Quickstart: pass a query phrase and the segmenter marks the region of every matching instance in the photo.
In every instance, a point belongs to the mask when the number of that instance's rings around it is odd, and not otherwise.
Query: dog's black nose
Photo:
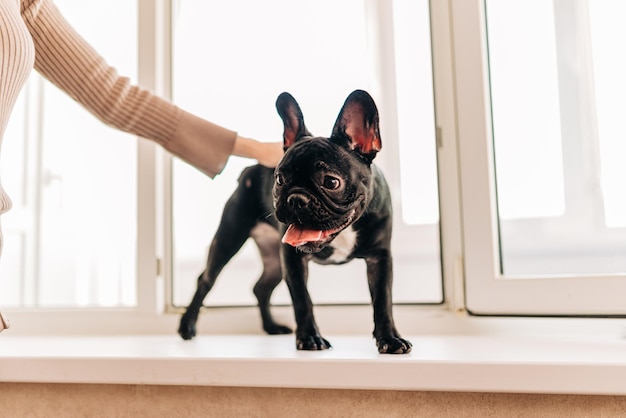
[[[307,206],[308,206],[310,199],[306,196],[302,194],[292,194],[287,198],[287,202],[291,208],[295,210],[297,209],[301,209]]]

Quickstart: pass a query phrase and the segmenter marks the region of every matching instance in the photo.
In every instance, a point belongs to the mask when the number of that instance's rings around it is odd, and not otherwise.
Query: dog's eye
[[[339,179],[335,177],[330,176],[326,176],[324,177],[323,186],[326,188],[332,190],[339,188],[340,184],[341,184]]]
[[[282,174],[281,173],[277,173],[275,177],[275,181],[276,185],[281,186],[284,184],[284,178]]]

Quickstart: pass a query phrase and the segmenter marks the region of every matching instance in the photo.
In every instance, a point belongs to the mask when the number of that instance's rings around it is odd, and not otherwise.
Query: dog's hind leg
[[[179,335],[185,340],[189,340],[196,336],[196,324],[201,306],[204,299],[212,287],[215,281],[215,277],[211,282],[206,278],[207,270],[200,274],[197,280],[197,288],[192,300],[192,301],[181,318],[178,331]]]
[[[257,299],[262,320],[263,328],[268,334],[288,334],[292,332],[291,328],[279,324],[274,321],[270,308],[270,301],[272,293],[282,279],[279,250],[280,246],[280,237],[275,228],[263,223],[259,223],[251,232],[251,236],[254,240],[259,250],[263,265],[263,272],[254,287],[254,293]]]
[[[248,238],[253,224],[252,221],[248,221],[244,218],[228,217],[223,217],[217,232],[213,239],[209,250],[206,267],[202,274],[198,278],[196,291],[190,304],[181,318],[178,332],[181,337],[186,340],[192,339],[196,334],[196,324],[203,301],[206,296],[212,288],[218,276],[224,267],[240,249]],[[225,214],[229,209],[228,204],[225,209]],[[232,208],[236,211],[236,206]]]

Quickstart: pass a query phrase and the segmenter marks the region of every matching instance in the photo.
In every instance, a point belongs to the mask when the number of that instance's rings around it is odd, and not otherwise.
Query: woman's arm
[[[121,77],[66,21],[51,0],[21,0],[21,13],[35,44],[35,69],[105,123],[120,130],[153,140],[175,155],[190,163],[211,177],[221,172],[230,154],[241,151],[240,142],[235,132],[222,127],[195,116],[139,87],[133,85],[127,77]],[[261,143],[251,144],[244,139],[243,156],[259,159],[277,160],[273,153],[266,157],[265,152],[274,153],[273,149],[263,149]]]

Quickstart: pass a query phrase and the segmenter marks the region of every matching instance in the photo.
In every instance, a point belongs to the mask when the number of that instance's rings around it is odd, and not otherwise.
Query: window
[[[0,267],[0,305],[10,307],[127,307],[136,305],[136,240],[137,158],[135,138],[106,127],[54,86],[33,73],[16,106],[3,142],[2,165],[2,178],[5,189],[12,197],[14,208],[2,219],[6,243]],[[96,5],[74,0],[58,0],[57,4],[67,18],[121,73],[136,77],[137,71],[137,2],[118,0]],[[116,31],[111,31],[110,21],[116,21]]]
[[[625,55],[616,51],[621,26],[613,20],[623,8],[620,2],[593,1],[569,2],[553,1],[500,2],[487,0],[482,8],[475,4],[459,6],[456,11],[480,17],[463,20],[458,33],[459,49],[472,44],[472,50],[458,53],[459,72],[466,71],[463,82],[474,82],[479,88],[460,87],[459,101],[481,99],[472,107],[460,105],[460,135],[466,228],[466,262],[468,308],[477,313],[524,314],[626,314],[626,301],[616,296],[624,285],[626,266],[626,233],[623,206],[626,201],[617,184],[626,173],[617,160],[626,156],[618,115],[622,108],[623,83],[618,73]]]
[[[383,168],[394,192],[397,216],[394,232],[394,302],[399,303],[441,303],[443,299],[440,268],[437,175],[428,11],[428,2],[398,1],[376,4],[360,0],[299,3],[280,0],[262,2],[243,0],[221,3],[198,0],[181,0],[175,15],[173,55],[173,95],[177,103],[220,124],[240,130],[240,134],[276,141],[282,139],[282,124],[274,105],[277,95],[287,90],[300,102],[308,129],[317,135],[328,135],[346,96],[355,88],[372,92],[380,111],[383,148],[374,162]],[[197,278],[204,268],[208,246],[217,227],[224,203],[234,189],[241,169],[250,162],[231,159],[225,172],[213,181],[178,160],[173,163],[172,207],[173,219],[172,297],[174,306],[187,306],[195,290]],[[365,278],[365,264],[357,260],[342,266],[311,266],[309,287],[316,304],[369,303],[370,297]],[[252,288],[260,273],[261,264],[254,244],[249,242],[226,267],[205,301],[208,306],[256,305]],[[272,299],[275,304],[290,304],[290,297],[283,282]],[[199,39],[204,40],[202,50],[187,47]],[[232,31],[234,21],[246,31]]]
[[[618,42],[626,35],[619,21],[625,7],[617,0],[540,1],[488,0],[437,2],[406,0],[287,1],[116,0],[99,7],[76,0],[56,0],[63,13],[112,65],[144,86],[172,97],[182,107],[246,135],[269,141],[281,139],[282,125],[273,105],[279,92],[290,91],[302,106],[308,127],[316,134],[328,134],[344,99],[355,88],[368,89],[381,111],[383,149],[376,159],[392,185],[395,213],[393,252],[395,261],[394,297],[409,332],[423,304],[439,313],[461,308],[478,315],[626,315],[626,201],[620,184],[625,175],[623,129],[626,58]],[[175,332],[176,312],[188,304],[224,203],[241,169],[251,162],[232,158],[223,174],[213,181],[151,144],[107,128],[34,73],[16,106],[2,147],[2,182],[14,201],[14,209],[2,219],[6,243],[0,267],[0,304],[23,329],[41,330],[50,323],[66,332]],[[309,284],[317,305],[343,305],[348,312],[365,312],[369,298],[362,262],[339,267],[313,267]],[[251,289],[261,267],[255,249],[248,244],[227,267],[205,302],[211,307],[240,307],[246,322],[258,317]],[[283,284],[272,303],[285,306],[289,300]],[[213,310],[234,321],[231,309]]]
[[[571,3],[527,2],[504,6],[502,2],[487,2],[487,11],[495,158],[503,270],[506,275],[553,274],[608,274],[626,271],[626,212],[622,211],[626,200],[618,189],[617,180],[626,176],[626,169],[617,163],[615,156],[626,155],[618,124],[621,96],[626,90],[619,88],[621,76],[614,72],[623,56],[614,53],[616,32],[621,25],[610,24],[610,17],[621,13],[613,7],[622,3],[599,2]],[[534,19],[534,29],[528,34],[523,22]]]

